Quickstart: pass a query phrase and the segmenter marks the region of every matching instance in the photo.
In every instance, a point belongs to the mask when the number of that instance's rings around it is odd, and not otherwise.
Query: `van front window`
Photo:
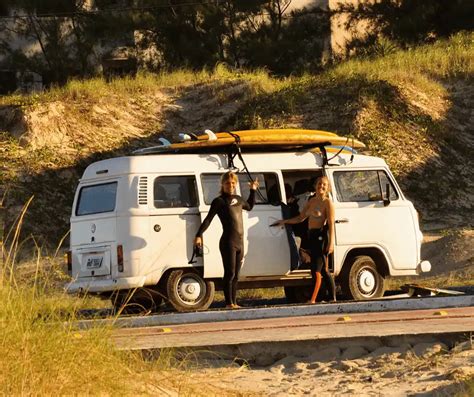
[[[384,171],[370,170],[361,171],[338,171],[334,173],[334,180],[336,188],[337,198],[339,202],[356,202],[379,201],[385,199],[386,185],[390,184],[390,200],[398,200],[398,195],[395,188]]]
[[[82,187],[79,193],[78,203],[76,209],[76,215],[78,216],[102,213],[109,212],[113,212],[115,209],[117,186],[117,182],[113,182],[111,183],[101,184]]]

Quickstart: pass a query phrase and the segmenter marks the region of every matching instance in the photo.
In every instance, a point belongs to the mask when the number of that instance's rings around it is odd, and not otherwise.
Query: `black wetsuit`
[[[328,236],[326,228],[324,227],[320,229],[308,229],[308,238],[310,247],[311,263],[311,273],[314,281],[316,278],[317,271],[321,274],[323,281],[323,285],[326,289],[330,299],[335,299],[336,295],[335,292],[335,282],[325,265],[326,248],[328,243]]]
[[[227,305],[236,304],[236,295],[238,278],[243,258],[243,232],[242,209],[249,211],[252,209],[255,203],[255,190],[251,189],[248,201],[244,201],[239,195],[231,195],[224,193],[213,200],[208,214],[202,223],[195,237],[201,237],[204,232],[209,226],[213,218],[217,214],[222,224],[223,230],[219,245],[224,268],[224,275],[223,279],[225,300]]]

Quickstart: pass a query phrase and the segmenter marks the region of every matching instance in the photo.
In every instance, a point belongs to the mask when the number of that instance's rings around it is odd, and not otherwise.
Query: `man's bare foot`
[[[242,307],[237,304],[232,304],[232,308],[235,309],[239,309]]]
[[[234,305],[233,304],[229,304],[224,307],[227,309],[233,309],[234,307]]]

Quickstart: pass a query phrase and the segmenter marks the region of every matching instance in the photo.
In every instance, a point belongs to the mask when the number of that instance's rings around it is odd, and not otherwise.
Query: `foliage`
[[[345,28],[349,30],[356,28],[361,21],[369,24],[362,37],[358,34],[348,46],[348,52],[360,53],[367,46],[374,46],[381,37],[404,48],[428,42],[433,42],[437,39],[447,37],[461,30],[474,30],[474,3],[469,0],[455,0],[451,1],[439,0],[426,1],[422,0],[382,0],[374,2],[360,2],[353,4],[340,2],[334,13],[344,13],[347,17]]]
[[[138,57],[142,68],[155,71],[187,68],[195,70],[204,68],[211,69],[218,63],[225,63],[234,67],[262,67],[279,74],[287,74],[320,68],[324,50],[324,41],[329,29],[329,14],[318,8],[304,9],[297,12],[286,12],[292,0],[226,1],[197,3],[142,0],[137,2],[126,1],[118,8],[115,2],[104,0],[95,2],[97,9],[87,11],[84,7],[84,2],[59,2],[55,0],[21,0],[23,18],[7,19],[0,23],[5,35],[0,45],[0,49],[7,57],[3,68],[24,71],[34,71],[41,75],[46,85],[56,84],[63,85],[72,77],[84,78],[98,73],[105,54],[120,48],[128,48],[130,57]],[[37,45],[39,49],[27,54],[9,45],[15,36]]]

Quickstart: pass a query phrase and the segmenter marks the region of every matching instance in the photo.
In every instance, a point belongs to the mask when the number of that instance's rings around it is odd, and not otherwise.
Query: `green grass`
[[[349,79],[355,76],[363,76],[371,80],[411,81],[415,78],[421,78],[425,83],[427,78],[445,79],[459,77],[467,77],[474,72],[474,32],[464,32],[456,34],[447,40],[441,40],[435,43],[413,48],[409,50],[400,50],[385,56],[377,58],[357,59],[342,63],[337,66],[326,75],[330,78],[339,79]]]
[[[96,102],[108,96],[126,96],[143,95],[168,89],[180,91],[189,87],[200,85],[219,85],[241,81],[249,84],[253,93],[265,92],[270,93],[285,85],[289,79],[276,79],[271,77],[267,71],[259,69],[251,71],[234,71],[229,69],[224,65],[219,65],[212,71],[205,70],[199,71],[194,71],[182,69],[169,72],[154,73],[142,72],[138,73],[136,77],[115,78],[109,82],[100,77],[83,80],[72,79],[65,85],[61,87],[53,87],[45,92],[27,95],[8,95],[0,98],[0,105],[9,105],[27,107],[50,101],[63,101],[67,102],[86,101]],[[216,93],[220,93],[221,89],[216,89]]]

